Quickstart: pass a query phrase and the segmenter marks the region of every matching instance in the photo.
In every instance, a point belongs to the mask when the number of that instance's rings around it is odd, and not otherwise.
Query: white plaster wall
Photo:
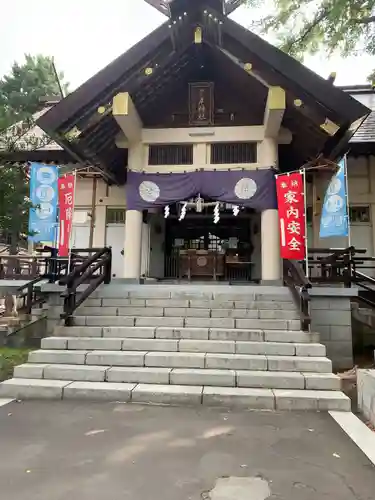
[[[93,247],[101,247],[105,245],[106,235],[106,211],[107,207],[122,208],[126,208],[125,186],[108,186],[103,179],[97,178],[97,182],[95,202],[95,208],[93,212],[92,201],[94,185],[94,179],[86,178],[78,178],[77,181],[75,197],[75,206],[77,210],[84,208],[88,210],[90,214],[94,214],[94,224]]]

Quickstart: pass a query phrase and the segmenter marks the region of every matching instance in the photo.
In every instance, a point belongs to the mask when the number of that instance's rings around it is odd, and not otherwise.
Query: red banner
[[[285,259],[302,260],[305,258],[305,212],[303,175],[300,173],[291,173],[293,174],[278,175],[276,178],[276,184],[278,205],[280,232],[281,257]]]
[[[67,175],[58,179],[59,209],[59,247],[58,251],[60,256],[66,257],[69,253],[70,238],[72,227],[74,208],[74,197],[75,175]]]

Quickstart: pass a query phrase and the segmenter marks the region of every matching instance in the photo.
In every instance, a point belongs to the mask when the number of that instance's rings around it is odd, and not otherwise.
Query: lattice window
[[[233,164],[256,163],[257,159],[257,144],[253,142],[244,142],[236,143],[232,142],[230,143],[215,143],[211,144],[211,164]]]
[[[208,249],[214,251],[218,252],[222,251],[222,240],[217,236],[213,234],[209,233],[209,240]]]
[[[149,150],[148,165],[193,165],[193,145],[189,144],[185,145],[179,145],[176,144],[172,145],[150,145]]]
[[[125,209],[119,208],[107,208],[107,212],[106,217],[107,224],[124,224],[125,222],[125,213],[126,213]]]
[[[368,206],[351,206],[349,209],[350,217],[350,221],[356,223],[369,223],[371,219],[370,218],[370,207]]]
[[[199,237],[199,238],[191,240],[186,240],[188,245],[188,249],[190,249],[201,250],[205,248],[205,240],[204,236]]]
[[[370,206],[350,206],[349,209],[350,221],[353,223],[371,223]],[[307,223],[311,225],[313,218],[313,211],[312,207],[307,207]]]

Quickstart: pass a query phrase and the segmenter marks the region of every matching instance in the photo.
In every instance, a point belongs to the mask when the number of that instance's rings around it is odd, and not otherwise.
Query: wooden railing
[[[109,284],[111,280],[111,275],[112,255],[111,248],[97,249],[75,250],[76,254],[73,256],[68,274],[60,279],[59,284],[67,286],[62,295],[64,302],[63,312],[60,318],[64,319],[67,326],[71,325],[71,319],[74,312],[91,294],[101,283]],[[87,284],[87,287],[80,291],[77,289],[82,285]],[[87,252],[89,255],[84,258],[82,252]]]
[[[354,286],[358,288],[358,295],[352,299],[363,303],[370,307],[375,309],[375,257],[365,255],[366,250],[357,248],[351,246],[344,249],[325,249],[319,248],[313,249],[309,249],[309,278],[312,283],[316,284],[331,285],[329,284],[341,285],[347,288]],[[306,264],[301,262],[304,269]]]
[[[0,279],[25,280],[33,279],[39,276],[47,273],[47,261],[45,257],[22,256],[14,255],[0,256]]]
[[[312,286],[310,281],[306,277],[303,268],[299,262],[285,259],[283,261],[283,278],[284,282],[290,289],[295,303],[298,309],[300,315],[301,331],[309,331],[311,323],[310,308],[310,298],[308,290]]]
[[[43,276],[34,279],[19,287],[16,292],[17,306],[17,311],[23,313],[27,314],[31,314],[32,308],[42,304],[44,302],[44,298],[40,295],[39,288],[35,286],[37,285],[46,278]]]

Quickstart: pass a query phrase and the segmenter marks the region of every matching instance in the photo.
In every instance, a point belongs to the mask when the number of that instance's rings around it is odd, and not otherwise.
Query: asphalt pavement
[[[375,489],[375,469],[363,454],[327,413],[298,413],[228,411],[206,408],[182,408],[125,404],[28,401],[19,403],[13,402],[0,408],[0,498],[7,500],[263,500],[267,498],[285,500],[373,500]]]

